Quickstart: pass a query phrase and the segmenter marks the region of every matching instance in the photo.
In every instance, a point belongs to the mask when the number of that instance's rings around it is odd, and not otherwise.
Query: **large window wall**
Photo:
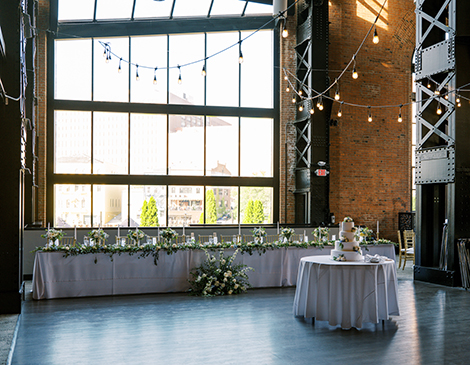
[[[227,30],[219,29],[213,32],[200,32],[212,21],[205,18],[195,18],[190,27],[174,34],[165,33],[158,20],[154,20],[154,34],[139,34],[141,27],[135,21],[117,31],[108,21],[99,28],[87,27],[88,22],[60,23],[60,10],[57,37],[49,44],[51,83],[48,140],[48,219],[56,226],[178,226],[193,224],[252,224],[272,223],[277,220],[279,187],[278,167],[279,162],[278,137],[275,132],[279,124],[275,97],[278,57],[277,35],[272,26],[254,33],[256,22],[264,24],[269,15],[235,20],[239,24],[248,23],[237,31],[226,21]],[[238,58],[242,49],[244,61],[240,64]],[[272,7],[257,3],[263,10]],[[150,209],[155,219],[148,219]],[[71,31],[80,34],[69,38]],[[204,65],[206,76],[200,74]],[[117,34],[109,37],[110,30]]]

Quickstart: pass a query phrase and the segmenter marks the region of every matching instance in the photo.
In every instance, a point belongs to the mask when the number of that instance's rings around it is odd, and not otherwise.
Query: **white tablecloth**
[[[382,263],[348,262],[337,262],[326,256],[302,257],[300,263],[296,291],[294,301],[294,315],[321,321],[328,321],[331,326],[340,325],[345,329],[353,327],[358,328],[362,327],[363,322],[377,323],[381,320],[386,320],[393,315],[399,315],[397,288],[396,266],[394,261],[386,261]]]
[[[182,292],[189,289],[188,279],[190,270],[200,265],[206,258],[203,250],[190,250],[188,251],[179,251],[171,255],[161,252],[159,256],[158,265],[154,265],[153,257],[139,258],[138,253],[131,256],[126,253],[119,255],[114,255],[112,259],[106,254],[92,254],[64,257],[62,252],[36,252],[33,270],[33,299],[39,299],[86,296],[151,293]],[[260,256],[256,251],[253,255],[239,253],[234,263],[241,263],[252,267],[255,271],[248,271],[249,281],[253,287],[269,287],[292,286],[296,284],[300,257],[318,255],[330,255],[331,247],[322,249],[316,248],[286,248],[270,250]],[[392,245],[371,246],[369,254],[394,255],[394,249]],[[226,249],[225,255],[233,254],[234,249]]]

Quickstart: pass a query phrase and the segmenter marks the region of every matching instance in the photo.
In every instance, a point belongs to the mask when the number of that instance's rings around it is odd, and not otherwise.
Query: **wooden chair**
[[[415,232],[411,230],[406,230],[404,231],[403,232],[403,250],[402,254],[404,258],[403,269],[405,268],[407,259],[412,259],[414,266],[415,260],[414,248],[415,244]],[[400,249],[401,253],[402,249]]]
[[[209,243],[211,238],[212,240],[213,238],[213,236],[211,235],[198,235],[198,239],[200,243]]]
[[[234,243],[234,239],[235,240],[235,244],[238,236],[239,235],[222,235],[220,236],[221,242],[230,243],[228,242]]]
[[[63,246],[67,246],[72,247],[76,245],[76,239],[73,237],[63,237],[61,240],[61,245]]]
[[[279,237],[276,233],[276,235],[267,235],[265,238],[265,242],[269,243],[273,243],[277,241],[279,241]]]
[[[175,239],[175,243],[178,244],[185,243],[186,241],[186,235],[178,235]]]
[[[123,239],[125,240],[125,244],[127,245],[131,243],[129,238],[126,236],[115,236],[115,243],[119,245],[121,245],[121,243]]]
[[[401,235],[401,231],[399,229],[397,232],[398,237],[399,249],[399,263],[398,268],[400,268],[402,263],[402,261],[404,257],[404,252],[405,252],[402,241]]]

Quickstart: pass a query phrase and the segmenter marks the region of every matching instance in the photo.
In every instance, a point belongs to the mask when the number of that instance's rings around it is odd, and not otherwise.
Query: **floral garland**
[[[137,244],[147,236],[144,232],[138,229],[134,230],[129,230],[127,236],[130,240],[135,242]]]
[[[251,286],[248,280],[247,271],[254,269],[242,264],[234,265],[233,262],[239,250],[238,248],[231,256],[224,256],[224,250],[220,249],[218,259],[215,255],[211,256],[206,249],[204,250],[207,258],[199,267],[192,269],[190,273],[193,278],[189,280],[190,286],[190,293],[194,295],[203,296],[214,296],[238,294],[244,292]]]

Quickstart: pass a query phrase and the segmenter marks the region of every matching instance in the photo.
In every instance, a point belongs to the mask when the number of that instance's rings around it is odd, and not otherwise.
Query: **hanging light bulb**
[[[440,95],[440,93],[439,89],[436,88],[436,90],[434,92],[435,95]]]
[[[427,88],[431,88],[431,84],[429,78],[427,81]]]
[[[206,76],[206,72],[205,65],[203,65],[201,73],[201,75],[205,77]]]
[[[315,112],[313,106],[309,111],[312,116],[314,113]]]
[[[353,69],[352,75],[353,79],[357,79],[358,78],[358,74],[355,67]]]
[[[337,82],[337,85],[334,97],[334,98],[337,102],[340,98],[339,86],[339,82]]]
[[[282,28],[283,26],[282,36],[283,38],[287,38],[288,36],[288,31],[286,27],[287,20],[284,16],[283,20],[283,24]]]
[[[378,44],[379,42],[379,38],[376,27],[375,25],[373,37],[373,42],[374,44]]]
[[[178,84],[182,84],[181,69],[179,64],[177,67],[179,71],[178,82]]]
[[[122,59],[123,58],[120,58],[119,63],[118,69],[118,73],[121,73],[122,71],[121,65]]]
[[[447,101],[449,97],[447,93],[444,97]]]
[[[317,104],[316,105],[319,110],[322,103],[322,96],[320,95],[317,101]]]
[[[288,80],[288,76],[286,74],[284,77],[284,80],[288,81],[286,80]]]
[[[402,105],[400,105],[399,113],[397,121],[400,123],[403,121],[402,116]]]
[[[240,48],[239,55],[239,64],[242,64],[243,62],[243,55],[241,50]]]
[[[156,85],[157,84],[157,80],[156,75],[157,67],[155,67],[154,71],[154,75],[153,84]]]
[[[290,89],[288,85],[286,88],[286,92],[290,92]]]
[[[436,112],[439,116],[440,115],[442,114],[442,110],[441,105],[439,100],[438,105]]]
[[[303,93],[301,89],[298,91],[299,96],[302,96]]]
[[[368,109],[369,107],[368,122],[372,122],[373,118],[372,120],[371,108],[369,105]]]
[[[456,98],[457,107],[461,107],[461,101],[459,97]]]
[[[136,81],[139,81],[140,79],[138,71],[138,67],[139,67],[136,63]]]
[[[295,94],[292,98],[292,103],[296,103],[296,99]]]
[[[320,97],[318,109],[321,111],[324,109],[322,98],[320,95]]]
[[[301,112],[303,111],[303,105],[301,105],[303,104],[299,105],[298,109],[300,113]]]
[[[341,101],[337,115],[338,117],[342,117],[342,104],[343,104]]]

